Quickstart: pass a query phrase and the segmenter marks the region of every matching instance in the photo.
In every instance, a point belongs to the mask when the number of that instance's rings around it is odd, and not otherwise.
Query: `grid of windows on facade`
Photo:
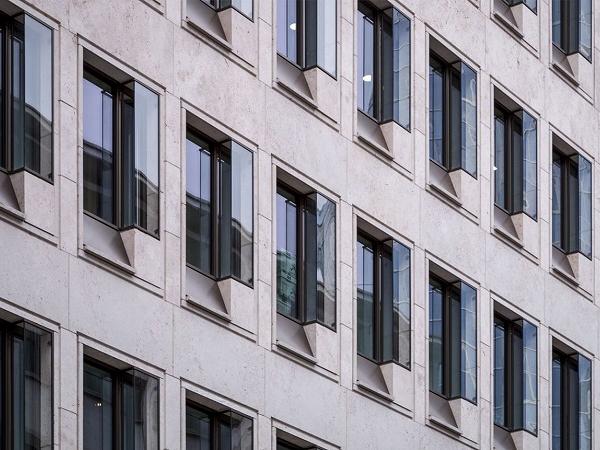
[[[592,60],[592,0],[552,0],[552,41],[555,47],[568,55],[578,53],[590,61]]]
[[[221,279],[232,277],[250,286],[253,282],[253,156],[251,151],[231,139],[219,143],[189,128],[187,133],[186,150],[186,258],[188,266],[212,278]]]
[[[84,69],[83,92],[83,196],[84,212],[120,230],[136,227],[156,237],[159,233],[159,96],[135,80],[119,82],[90,67]]]
[[[279,182],[277,193],[277,312],[303,324],[316,322],[333,329],[336,325],[336,205],[318,192],[302,194]]]
[[[51,448],[53,444],[52,437],[53,433],[52,350],[52,334],[26,321],[8,322],[0,319],[0,448],[20,450],[39,450]]]
[[[357,349],[360,356],[380,364],[394,362],[410,369],[411,287],[411,257],[409,248],[391,239],[383,241],[376,240],[366,234],[359,232],[356,244],[357,282]]]
[[[510,431],[517,431],[524,430],[533,434],[537,434],[537,329],[534,325],[523,319],[510,320],[496,313],[494,323],[494,424]]]
[[[83,450],[159,450],[159,380],[133,367],[116,368],[86,356],[84,360],[83,377]]]
[[[409,19],[395,8],[391,7],[381,10],[366,1],[359,1],[357,15],[358,56],[357,65],[358,110],[380,123],[394,121],[406,129],[410,129],[411,67],[411,24]]]
[[[447,62],[433,52],[430,57],[429,84],[429,136],[430,160],[439,165],[447,171],[461,169],[476,178],[477,174],[477,73],[462,61]]]
[[[252,20],[253,18],[253,0],[194,0],[197,1],[202,1],[207,4],[214,8],[215,10],[220,11],[230,8],[232,8],[236,10],[248,18]]]
[[[246,416],[225,408],[218,410],[212,409],[187,399],[186,406],[186,450],[253,450],[253,420]]]
[[[277,53],[302,69],[320,68],[332,76],[336,77],[336,53],[337,41],[336,37],[337,23],[336,2],[329,0],[277,0]]]
[[[567,254],[580,253],[591,259],[592,251],[592,166],[588,160],[579,154],[567,155],[556,149],[553,151],[552,174],[552,242],[554,247]]]
[[[50,182],[53,177],[53,34],[50,28],[25,13],[11,17],[0,15],[0,74],[1,78],[0,95],[3,107],[0,113],[0,149],[0,168],[10,173],[21,170],[27,170]]]
[[[430,273],[429,292],[429,388],[431,392],[447,399],[463,398],[473,403],[477,403],[477,327],[476,323],[477,311],[477,294],[475,289],[461,280],[449,282]]]
[[[567,352],[554,348],[552,360],[552,390],[551,394],[552,416],[551,422],[552,430],[552,450],[592,450],[592,398],[591,394],[592,384],[592,362],[584,356],[573,352]]]
[[[495,109],[494,128],[495,155],[494,159],[495,205],[510,214],[525,213],[533,219],[537,220],[537,120],[524,110],[510,111],[501,105],[497,103]]]

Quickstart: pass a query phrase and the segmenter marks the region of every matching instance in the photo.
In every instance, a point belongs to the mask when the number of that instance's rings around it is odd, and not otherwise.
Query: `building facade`
[[[589,450],[600,447],[599,375],[600,335],[598,238],[600,123],[598,60],[600,14],[592,0],[0,0],[0,124],[0,449],[158,450],[429,449],[441,448]]]

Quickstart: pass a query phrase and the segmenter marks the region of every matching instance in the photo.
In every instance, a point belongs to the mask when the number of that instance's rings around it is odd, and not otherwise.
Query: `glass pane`
[[[186,450],[211,450],[211,423],[210,416],[204,411],[193,406],[194,405],[187,404],[186,409]]]
[[[317,291],[317,319],[326,326],[334,328],[336,324],[336,208],[335,203],[329,200],[320,194],[316,194],[316,240],[317,250],[316,254],[317,260],[316,269]]]
[[[12,70],[11,71],[12,107],[12,168],[14,170],[22,169],[25,165],[25,113],[26,109],[25,100],[25,71],[24,62],[25,58],[24,53],[24,23],[15,20],[10,46]]]
[[[222,154],[219,159],[220,189],[220,213],[219,217],[221,233],[220,240],[221,276],[231,275],[248,284],[252,284],[253,280],[253,159],[252,152],[234,141],[230,141],[224,145]]]
[[[5,44],[6,33],[4,27],[0,25],[0,73],[4,73],[5,69],[5,52],[6,42]],[[4,127],[0,127],[0,168],[7,169],[7,153],[4,142]],[[0,105],[3,105],[5,100],[5,88],[3,83],[0,83]],[[0,123],[5,123],[4,115],[5,117],[4,108],[0,108]],[[2,439],[2,432],[0,429],[0,439]],[[0,412],[0,421],[2,418],[2,412]]]
[[[229,415],[231,419],[230,437],[231,445],[231,450],[253,450],[253,420],[250,418],[234,412],[230,412]]]
[[[462,116],[462,106],[463,108],[460,72],[453,66],[450,70],[449,74],[450,78],[450,82],[449,107],[447,112],[449,116],[449,161],[446,161],[446,167],[451,170],[465,168],[465,163],[463,151],[463,136],[464,130],[462,125],[464,120]],[[454,66],[462,66],[459,63]]]
[[[195,136],[188,133],[186,144],[186,255],[187,263],[207,274],[212,273],[212,205],[212,182],[211,178],[212,154],[209,143]]]
[[[579,354],[578,358],[579,396],[578,402],[579,406],[578,414],[579,418],[579,450],[591,450],[592,446],[592,405],[591,390],[592,383],[591,379],[592,375],[592,371],[591,360]]]
[[[297,63],[297,31],[298,27],[297,10],[297,0],[278,0],[277,5],[277,52],[291,61]]]
[[[429,117],[429,137],[430,159],[443,166],[445,165],[444,152],[444,77],[441,65],[436,60],[432,59],[430,61],[429,84],[430,94]]]
[[[563,385],[563,389],[566,389],[567,400],[565,406],[566,407],[565,414],[567,415],[566,422],[563,426],[567,428],[562,430],[567,434],[567,448],[580,450],[578,444],[579,438],[580,411],[579,406],[580,397],[577,354],[567,358],[565,363],[567,367],[566,382],[566,386]]]
[[[121,153],[121,174],[122,178],[121,189],[122,223],[122,227],[133,227],[136,223],[137,212],[136,209],[136,191],[137,187],[135,169],[136,152],[135,147],[136,142],[135,137],[136,133],[135,120],[134,82],[131,82],[121,87],[120,115],[121,121],[120,139]]]
[[[135,423],[134,427],[135,441],[135,450],[159,450],[159,381],[154,377],[137,370],[133,370],[134,378],[134,397]]]
[[[253,18],[253,0],[220,0],[220,8],[222,9],[230,7],[234,8],[243,14],[247,17],[251,19]]]
[[[133,370],[120,374],[120,383],[119,383],[120,390],[117,395],[120,396],[121,403],[120,419],[120,438],[122,450],[137,450],[135,447],[136,441],[135,402],[134,377]]]
[[[83,388],[83,450],[111,450],[113,446],[113,381],[111,373],[103,369],[87,363],[84,364]]]
[[[12,405],[9,411],[12,417],[12,442],[14,450],[25,450],[25,418],[26,414],[25,407],[25,393],[24,340],[22,336],[13,336],[12,341],[12,366],[11,368],[12,388],[10,392]]]
[[[511,213],[519,212],[523,212],[524,190],[524,173],[523,139],[522,120],[517,114],[513,114],[511,118],[512,128],[512,133],[511,137],[512,141],[511,145],[512,151],[510,172],[512,177],[511,182],[512,186]]]
[[[374,261],[374,249],[371,243],[367,240],[359,237],[356,248],[357,254],[357,343],[358,353],[368,358],[373,359],[375,358],[374,348],[375,344],[374,335],[375,331],[374,300]]]
[[[532,324],[524,320],[522,322],[523,350],[523,428],[533,433],[537,433],[537,328]]]
[[[304,204],[302,217],[304,222],[303,248],[299,252],[303,260],[304,301],[303,321],[317,321],[318,309],[321,308],[320,314],[322,318],[322,305],[317,305],[317,222],[316,211],[317,207],[316,194],[310,194],[303,197]]]
[[[535,220],[537,217],[537,120],[523,110],[522,130],[523,137],[523,211]]]
[[[507,211],[508,207],[506,200],[506,180],[505,161],[506,157],[505,148],[505,132],[506,134],[504,115],[496,115],[494,123],[495,161],[494,169],[495,183],[495,205]]]
[[[506,332],[505,327],[503,322],[497,321],[494,327],[494,387],[494,423],[499,426],[506,427],[506,405],[505,392],[506,388],[505,384],[505,367],[506,363],[505,358]]]
[[[592,170],[591,163],[579,155],[578,173],[579,187],[578,186],[579,196],[579,243],[578,248],[581,253],[591,258],[592,252]]]
[[[20,82],[24,82],[24,107],[22,124],[24,128],[23,134],[24,166],[50,180],[53,175],[52,153],[53,143],[53,112],[52,33],[51,29],[29,16],[25,14],[16,20],[24,22],[25,47],[24,52],[24,78]]]
[[[476,321],[477,317],[476,306],[477,293],[475,289],[465,283],[461,283],[461,393],[462,397],[475,403],[477,399],[477,326]]]
[[[576,155],[565,161],[568,169],[566,181],[567,183],[566,203],[567,201],[566,212],[568,213],[566,227],[567,225],[567,234],[566,251],[570,253],[580,251],[580,214],[579,210],[580,206],[579,183],[579,156]]]
[[[382,247],[379,264],[380,264],[380,299],[381,303],[380,312],[380,337],[381,341],[380,345],[381,353],[379,357],[380,362],[389,362],[397,359],[398,349],[398,306],[395,302],[394,295],[394,287],[393,256],[392,251],[393,241],[387,241]]]
[[[562,428],[561,430],[562,416],[562,401],[561,397],[562,387],[562,366],[560,358],[554,357],[552,363],[552,396],[551,400],[552,410],[552,450],[561,450]]]
[[[562,0],[552,0],[552,40],[553,44],[560,48],[563,48],[562,41],[561,13],[562,8],[561,7]]]
[[[375,117],[375,108],[374,83],[375,79],[374,68],[374,47],[375,31],[373,18],[369,16],[360,9],[357,11],[358,43],[357,79],[358,83],[358,109],[371,117]]]
[[[432,280],[429,285],[429,389],[433,392],[444,395],[444,364],[443,335],[444,331],[443,320],[443,292],[440,284]]]
[[[84,210],[110,223],[114,223],[114,171],[113,148],[113,96],[110,86],[91,75],[86,73],[83,82],[83,180]]]
[[[524,383],[524,369],[523,364],[524,360],[522,327],[516,321],[512,328],[512,357],[511,361],[512,365],[512,371],[511,375],[512,383],[512,427],[515,431],[523,429],[524,397],[523,393]]]
[[[336,35],[337,25],[336,2],[329,0],[317,0],[317,28],[316,32],[317,40],[317,65],[330,74],[335,77],[336,75]]]
[[[135,185],[136,224],[150,233],[158,237],[159,231],[159,99],[158,95],[136,82],[135,87]]]
[[[592,57],[592,0],[579,0],[579,14],[578,18],[579,22],[578,26],[579,32],[579,52],[587,59],[591,61]]]
[[[461,120],[461,152],[462,168],[476,178],[477,166],[477,76],[475,72],[465,64],[461,64],[461,91],[462,97]]]
[[[449,316],[444,318],[445,324],[449,329],[448,337],[450,341],[446,343],[445,351],[448,351],[447,360],[449,366],[447,369],[449,373],[449,383],[446,387],[445,394],[450,398],[460,398],[464,392],[463,383],[464,374],[463,376],[462,333],[461,306],[460,289],[460,283],[445,288],[449,290],[447,311],[444,314]]]
[[[277,195],[277,214],[276,218],[277,228],[277,312],[293,318],[299,318],[299,312],[297,300],[298,279],[297,264],[297,206],[294,196],[279,188]]]
[[[397,242],[393,242],[393,267],[394,309],[397,310],[398,320],[398,326],[396,343],[398,347],[394,354],[395,360],[402,365],[409,367],[411,359],[411,278],[410,249]]]
[[[537,12],[537,0],[523,0],[523,3],[531,9],[532,11]]]
[[[563,178],[560,156],[555,152],[553,153],[552,176],[552,239],[553,245],[559,248],[563,248],[562,241],[562,176]]]

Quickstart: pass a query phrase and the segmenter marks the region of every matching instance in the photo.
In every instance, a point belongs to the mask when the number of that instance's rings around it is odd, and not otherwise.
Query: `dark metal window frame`
[[[153,233],[134,223],[127,226],[123,226],[124,202],[123,166],[126,155],[123,149],[122,128],[122,105],[125,101],[125,95],[133,100],[135,109],[135,92],[125,85],[132,83],[136,83],[155,93],[154,91],[132,77],[121,83],[116,81],[91,65],[84,62],[83,78],[98,86],[94,79],[110,87],[113,105],[112,116],[112,126],[113,134],[112,138],[113,152],[113,213],[114,223],[109,222],[83,208],[83,213],[92,218],[118,231],[126,231],[132,229],[136,229],[160,241],[160,212],[161,206],[159,201],[157,210],[158,234]],[[160,196],[160,171],[158,169],[158,188]],[[157,123],[158,138],[160,143],[160,127]],[[157,164],[160,169],[160,156]]]
[[[157,380],[158,378],[134,366],[130,366],[124,369],[118,369],[108,364],[84,354],[84,368],[88,365],[104,371],[110,374],[111,380],[113,386],[112,399],[112,420],[113,424],[112,433],[112,446],[113,450],[123,450],[124,445],[123,442],[123,387],[126,382],[125,380],[127,371],[132,370],[142,373]],[[160,394],[157,398],[157,413],[160,413]],[[160,442],[160,426],[158,429],[158,442]]]
[[[52,103],[53,131],[51,155],[52,165],[52,174],[50,178],[45,177],[24,165],[22,168],[12,168],[14,158],[13,153],[12,110],[11,106],[12,100],[13,58],[7,56],[12,55],[12,39],[14,35],[14,23],[17,16],[25,15],[45,25],[46,24],[27,12],[21,12],[11,16],[0,11],[0,46],[1,50],[0,61],[1,66],[0,81],[2,92],[0,92],[0,119],[0,132],[1,136],[0,145],[0,171],[9,174],[19,173],[24,171],[54,186],[55,169],[54,164],[55,141],[54,136],[56,110],[55,106],[54,79],[54,60],[55,56],[53,51],[51,56],[52,76],[51,82],[52,88]],[[54,51],[54,29],[49,27],[51,31],[51,45]],[[20,84],[24,82],[24,73],[21,72]]]
[[[554,47],[566,55],[570,55],[578,53],[582,55],[587,60],[591,62],[592,58],[584,55],[580,51],[580,24],[578,18],[580,14],[581,8],[580,0],[571,0],[568,2],[562,2],[560,13],[560,43],[557,43],[552,39]],[[592,34],[592,53],[594,46],[594,38]],[[592,22],[591,26],[593,31],[594,26]],[[593,1],[592,6],[593,9]]]
[[[222,141],[217,141],[188,125],[186,129],[186,141],[191,136],[208,144],[211,157],[211,167],[210,171],[211,177],[211,182],[210,186],[211,192],[210,196],[211,200],[211,241],[210,250],[211,268],[210,273],[206,272],[186,261],[186,266],[197,272],[214,280],[219,281],[231,278],[253,289],[253,283],[249,283],[237,276],[231,273],[223,276],[220,273],[220,261],[221,257],[220,240],[221,231],[220,226],[220,203],[219,201],[221,192],[219,172],[219,162],[223,153],[223,149],[228,142],[234,142],[245,148],[247,148],[233,139],[226,139]],[[252,218],[253,240],[255,220],[253,213]]]
[[[591,260],[592,256],[581,252],[579,248],[570,248],[569,237],[571,233],[571,218],[574,213],[577,217],[576,224],[578,237],[580,230],[580,223],[579,204],[572,205],[570,199],[572,195],[569,179],[569,176],[574,170],[577,175],[577,179],[579,179],[578,170],[578,165],[570,158],[574,155],[567,155],[553,147],[552,156],[552,165],[556,159],[560,162],[561,182],[560,190],[561,192],[561,198],[560,225],[561,229],[560,246],[555,245],[553,241],[553,247],[565,254],[570,254],[579,253]],[[579,199],[580,193],[577,189],[577,198]],[[593,212],[593,203],[592,205],[592,214]]]
[[[54,413],[54,384],[55,380],[54,373],[54,336],[51,331],[37,325],[26,320],[22,320],[12,323],[0,319],[0,382],[0,421],[0,447],[8,449],[14,447],[14,436],[12,418],[12,399],[13,397],[11,388],[13,373],[12,367],[13,363],[12,338],[20,335],[19,325],[25,323],[50,333],[52,349],[51,354],[51,402]],[[50,440],[54,446],[54,426],[55,422],[53,413],[51,420]]]

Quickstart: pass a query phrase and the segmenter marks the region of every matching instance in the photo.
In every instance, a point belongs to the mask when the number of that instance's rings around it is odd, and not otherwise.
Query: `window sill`
[[[463,434],[462,433],[460,429],[461,428],[456,427],[456,426],[449,423],[445,420],[434,415],[430,414],[429,417],[429,421],[435,424],[440,426],[454,434],[459,435]]]
[[[201,309],[209,314],[227,322],[231,322],[231,316],[227,313],[208,306],[202,302],[186,294],[185,300],[190,306]]]
[[[512,8],[518,7],[516,6],[512,7],[508,5],[502,0],[494,0],[494,10],[493,17],[505,28],[509,31],[516,37],[520,40],[524,38],[524,34],[522,31],[522,24],[519,24],[517,19],[513,13]],[[517,6],[523,6],[522,4]]]
[[[135,275],[136,271],[132,266],[121,262],[116,260],[102,251],[94,247],[84,243],[83,245],[83,249],[85,253],[94,257],[108,264],[131,275]]]
[[[287,343],[287,342],[277,339],[276,342],[276,347],[292,355],[305,361],[312,365],[317,365],[317,359],[312,355],[302,351],[298,349],[293,345]]]
[[[1,202],[0,203],[0,211],[1,211],[6,214],[19,221],[24,222],[25,220],[25,214],[19,210]]]
[[[374,387],[366,383],[361,382],[359,378],[356,381],[356,385],[359,389],[363,390],[384,400],[387,402],[393,402],[394,400],[393,396],[388,393]]]

